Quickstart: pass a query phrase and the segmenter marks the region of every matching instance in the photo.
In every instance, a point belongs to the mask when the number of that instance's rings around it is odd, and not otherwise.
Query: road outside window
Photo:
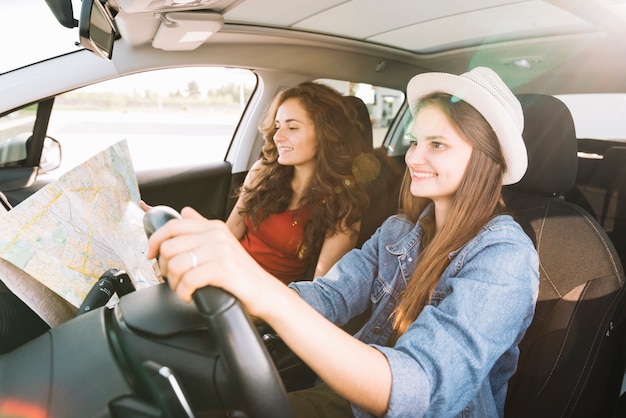
[[[157,169],[198,165],[213,161],[223,161],[239,120],[256,84],[256,76],[248,70],[219,68],[197,68],[193,67],[161,70],[137,74],[96,84],[62,94],[56,97],[47,133],[60,142],[63,150],[62,166],[51,174],[57,177],[109,146],[121,140],[127,140],[136,172]]]

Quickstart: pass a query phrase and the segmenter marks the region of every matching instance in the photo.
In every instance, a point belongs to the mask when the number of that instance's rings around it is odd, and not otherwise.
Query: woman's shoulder
[[[499,214],[490,219],[484,227],[484,229],[489,230],[496,230],[505,229],[523,233],[525,235],[524,231],[518,222],[514,218],[511,214]]]
[[[263,163],[263,159],[262,158],[258,158],[253,164],[251,168],[251,170],[254,170],[259,168]]]
[[[258,173],[261,168],[262,168],[264,164],[263,159],[257,159],[259,160],[255,161],[249,171],[249,173],[254,173],[254,174]]]
[[[535,246],[531,238],[526,233],[522,227],[514,218],[511,214],[500,214],[490,219],[478,235],[479,238],[489,240],[515,242],[534,251]]]
[[[390,228],[400,228],[405,229],[403,228],[412,229],[415,225],[415,223],[409,220],[406,215],[402,213],[398,213],[390,216],[384,221],[381,227]]]
[[[247,176],[246,174],[245,183],[246,186],[250,186],[254,180],[255,180],[261,169],[263,165],[263,160],[259,158],[252,166],[249,170]]]
[[[415,235],[419,232],[413,230],[418,229],[417,225],[407,218],[405,214],[395,214],[386,219],[379,228],[380,238],[387,244],[405,240],[408,235]]]

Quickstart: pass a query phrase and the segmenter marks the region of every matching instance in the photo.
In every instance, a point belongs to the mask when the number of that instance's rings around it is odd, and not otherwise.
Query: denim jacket
[[[502,417],[508,381],[516,369],[519,353],[518,345],[531,321],[538,293],[538,256],[532,242],[510,215],[499,215],[490,220],[470,242],[449,255],[451,262],[442,275],[436,287],[432,301],[392,347],[385,346],[392,332],[392,314],[416,264],[420,249],[421,225],[411,223],[401,214],[389,218],[363,246],[348,253],[323,277],[316,278],[313,282],[297,282],[290,285],[314,308],[335,324],[342,325],[371,306],[372,312],[370,319],[354,336],[381,351],[388,360],[392,375],[392,386],[386,417]],[[354,417],[367,417],[371,415],[353,405]]]

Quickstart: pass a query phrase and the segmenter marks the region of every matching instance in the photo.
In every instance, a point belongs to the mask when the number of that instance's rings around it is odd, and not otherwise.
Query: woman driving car
[[[527,155],[522,137],[523,117],[520,103],[499,76],[490,68],[478,67],[464,74],[426,73],[415,76],[408,84],[407,96],[415,118],[410,132],[411,144],[405,158],[407,168],[402,185],[400,214],[388,218],[362,249],[351,250],[324,275],[311,282],[299,282],[286,285],[266,271],[249,255],[224,222],[205,219],[191,208],[182,209],[182,218],[168,222],[150,237],[148,258],[159,256],[160,269],[177,295],[188,302],[196,289],[209,285],[223,288],[237,297],[250,314],[268,323],[297,355],[315,371],[322,383],[310,389],[288,394],[296,416],[353,416],[502,417],[508,381],[515,371],[519,355],[518,345],[532,319],[538,291],[538,256],[532,242],[506,210],[501,196],[502,186],[520,181],[527,168]],[[370,319],[353,337],[338,327],[370,308]]]

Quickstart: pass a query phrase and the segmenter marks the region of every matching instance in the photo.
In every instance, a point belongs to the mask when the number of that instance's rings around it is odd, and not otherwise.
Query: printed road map
[[[0,217],[0,271],[0,278],[8,287],[53,327],[73,316],[91,287],[106,270],[115,268],[126,271],[138,288],[158,282],[154,262],[145,259],[147,240],[143,227],[143,211],[138,205],[140,195],[127,144],[122,140],[65,174],[58,181],[48,185],[5,214]]]

